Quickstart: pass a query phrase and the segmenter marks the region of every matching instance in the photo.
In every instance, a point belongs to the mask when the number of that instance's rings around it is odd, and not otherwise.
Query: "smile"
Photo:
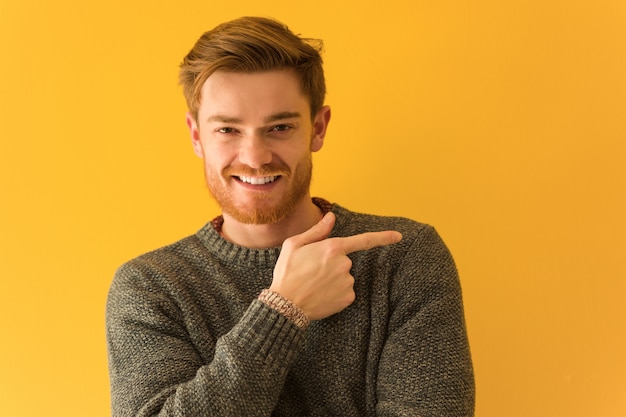
[[[280,176],[274,176],[256,177],[238,176],[240,177],[235,177],[242,181],[242,182],[254,185],[262,185],[271,183],[277,180]]]

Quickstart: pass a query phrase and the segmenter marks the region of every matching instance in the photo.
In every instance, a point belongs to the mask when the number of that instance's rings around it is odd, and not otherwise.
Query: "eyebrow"
[[[217,114],[211,116],[207,118],[206,122],[216,122],[232,124],[237,124],[242,122],[242,120],[238,118],[226,116],[224,115]]]
[[[282,120],[287,119],[294,118],[298,118],[302,115],[298,112],[294,112],[284,111],[267,116],[264,120],[264,123],[271,123]],[[232,124],[239,124],[243,122],[240,118],[234,117],[218,114],[211,116],[207,118],[207,122],[216,122]]]
[[[265,124],[266,123],[270,123],[286,119],[294,118],[298,118],[302,115],[298,112],[290,112],[286,111],[284,112],[280,112],[269,116],[264,119]]]

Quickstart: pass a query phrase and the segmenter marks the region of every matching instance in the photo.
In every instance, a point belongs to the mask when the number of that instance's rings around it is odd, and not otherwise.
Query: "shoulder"
[[[333,210],[337,217],[336,229],[332,232],[334,236],[343,237],[368,232],[388,230],[394,230],[400,232],[403,237],[401,242],[387,247],[383,247],[373,251],[367,251],[372,255],[377,254],[391,262],[398,263],[414,268],[428,268],[434,265],[445,265],[454,270],[454,262],[448,248],[434,227],[428,224],[419,222],[405,217],[383,216],[354,212],[335,204]]]
[[[195,235],[191,235],[172,243],[140,255],[122,264],[121,269],[169,269],[178,265],[187,263],[193,260],[203,249],[201,242]]]
[[[132,289],[139,290],[151,289],[165,285],[174,277],[184,275],[197,264],[202,253],[206,252],[197,236],[191,235],[172,243],[140,255],[123,263],[116,271],[110,289],[110,293]]]
[[[337,218],[337,224],[335,233],[339,236],[347,236],[362,233],[389,230],[394,230],[403,234],[403,241],[412,241],[432,235],[438,235],[434,227],[428,224],[419,222],[408,218],[395,216],[383,216],[351,211],[335,203],[333,210]]]

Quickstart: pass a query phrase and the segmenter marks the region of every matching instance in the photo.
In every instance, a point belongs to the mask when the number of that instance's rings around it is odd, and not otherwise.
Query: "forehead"
[[[199,116],[203,118],[218,113],[240,118],[245,117],[249,118],[258,117],[279,112],[297,112],[308,115],[309,107],[308,101],[301,91],[299,79],[295,72],[289,69],[262,72],[244,73],[235,72],[217,71],[210,76],[204,84],[201,90]]]

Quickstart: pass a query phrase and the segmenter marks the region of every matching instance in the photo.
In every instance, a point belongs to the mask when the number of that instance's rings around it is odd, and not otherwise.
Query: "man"
[[[324,103],[325,87],[318,42],[299,38],[277,21],[260,18],[242,18],[219,26],[203,35],[181,64],[181,81],[189,108],[187,121],[195,154],[203,159],[207,186],[223,212],[194,235],[126,263],[116,272],[107,303],[107,331],[113,415],[121,416],[473,416],[474,384],[459,284],[453,260],[433,228],[410,220],[358,214],[310,195],[311,153],[322,149],[331,111]]]

